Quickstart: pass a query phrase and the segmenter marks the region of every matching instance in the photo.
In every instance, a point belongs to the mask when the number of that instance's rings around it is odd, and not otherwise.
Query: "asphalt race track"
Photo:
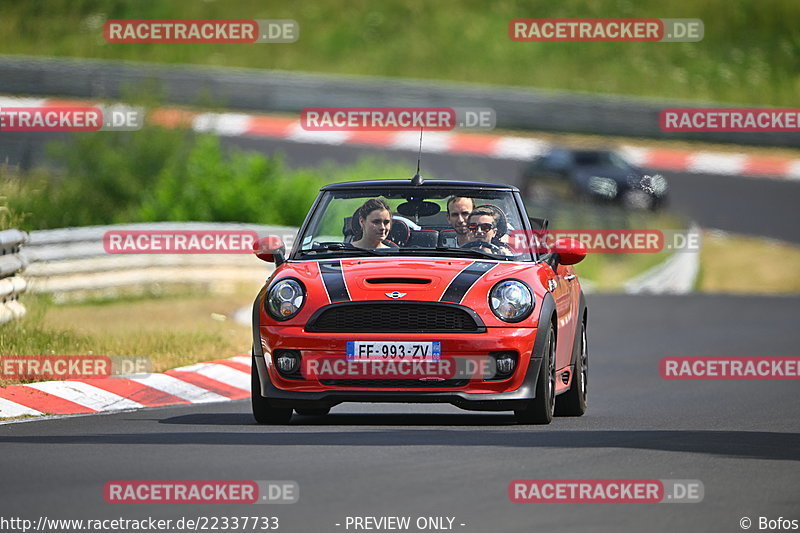
[[[3,474],[0,498],[4,516],[64,518],[116,518],[270,515],[280,517],[280,532],[343,532],[345,516],[454,516],[456,532],[606,531],[723,532],[740,531],[739,520],[747,515],[757,529],[758,517],[800,519],[800,413],[796,381],[666,381],[659,378],[658,363],[663,356],[740,355],[796,355],[800,337],[796,322],[800,297],[666,296],[590,295],[590,410],[584,418],[557,418],[549,427],[516,426],[508,413],[476,414],[447,406],[346,404],[336,407],[328,417],[297,417],[286,427],[255,426],[246,401],[0,425],[0,462]],[[300,502],[292,505],[239,506],[113,505],[104,503],[102,489],[105,481],[133,479],[295,480],[300,484]],[[706,495],[701,503],[551,504],[510,503],[506,490],[513,479],[689,479],[702,481]]]

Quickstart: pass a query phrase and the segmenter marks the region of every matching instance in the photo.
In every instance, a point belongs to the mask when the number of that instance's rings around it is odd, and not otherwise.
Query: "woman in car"
[[[392,216],[390,208],[384,199],[374,198],[365,202],[357,211],[358,221],[362,234],[360,239],[350,242],[353,246],[361,248],[384,248],[391,247],[384,242],[391,228],[392,220]]]

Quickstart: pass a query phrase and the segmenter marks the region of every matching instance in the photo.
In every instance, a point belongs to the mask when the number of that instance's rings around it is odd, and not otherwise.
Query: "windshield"
[[[628,169],[630,166],[622,157],[615,153],[611,152],[585,151],[575,152],[575,162],[577,166],[610,166],[624,169]]]
[[[384,187],[371,190],[345,190],[324,192],[305,229],[298,239],[293,258],[304,259],[338,256],[424,255],[429,256],[478,258],[485,257],[502,260],[532,260],[531,254],[527,251],[516,252],[509,244],[511,231],[523,229],[522,216],[511,191],[490,191],[478,189],[459,189],[456,196],[452,190],[393,188]]]

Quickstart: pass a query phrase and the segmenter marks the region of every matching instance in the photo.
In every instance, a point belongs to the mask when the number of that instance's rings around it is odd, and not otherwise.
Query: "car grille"
[[[421,381],[414,379],[324,379],[319,381],[324,385],[346,387],[371,387],[416,388],[460,387],[466,386],[470,380],[462,379],[452,379],[440,381]]]
[[[478,333],[486,330],[477,315],[459,306],[450,304],[430,304],[399,302],[385,303],[373,303],[337,304],[323,309],[309,321],[306,330],[316,332],[413,332],[417,333],[434,332],[455,332]]]

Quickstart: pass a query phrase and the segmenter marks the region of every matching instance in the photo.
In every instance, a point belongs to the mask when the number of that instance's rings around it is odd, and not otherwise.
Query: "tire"
[[[300,415],[307,416],[324,416],[330,413],[330,408],[303,408],[299,409],[295,409],[295,412]]]
[[[549,424],[554,416],[555,394],[555,333],[552,325],[550,325],[545,343],[544,351],[535,390],[535,397],[528,402],[528,406],[514,411],[516,419],[519,424]]]
[[[568,391],[558,396],[555,408],[555,416],[582,416],[586,411],[587,407],[588,385],[588,350],[586,330],[586,325],[585,321],[581,321],[581,330],[579,340],[580,345],[578,354],[575,361],[575,366],[572,383]]]
[[[271,406],[268,399],[264,398],[261,394],[258,372],[255,362],[255,357],[253,357],[251,372],[251,399],[253,416],[258,424],[267,424],[272,425],[287,424],[290,420],[292,416],[292,408],[276,408]]]

